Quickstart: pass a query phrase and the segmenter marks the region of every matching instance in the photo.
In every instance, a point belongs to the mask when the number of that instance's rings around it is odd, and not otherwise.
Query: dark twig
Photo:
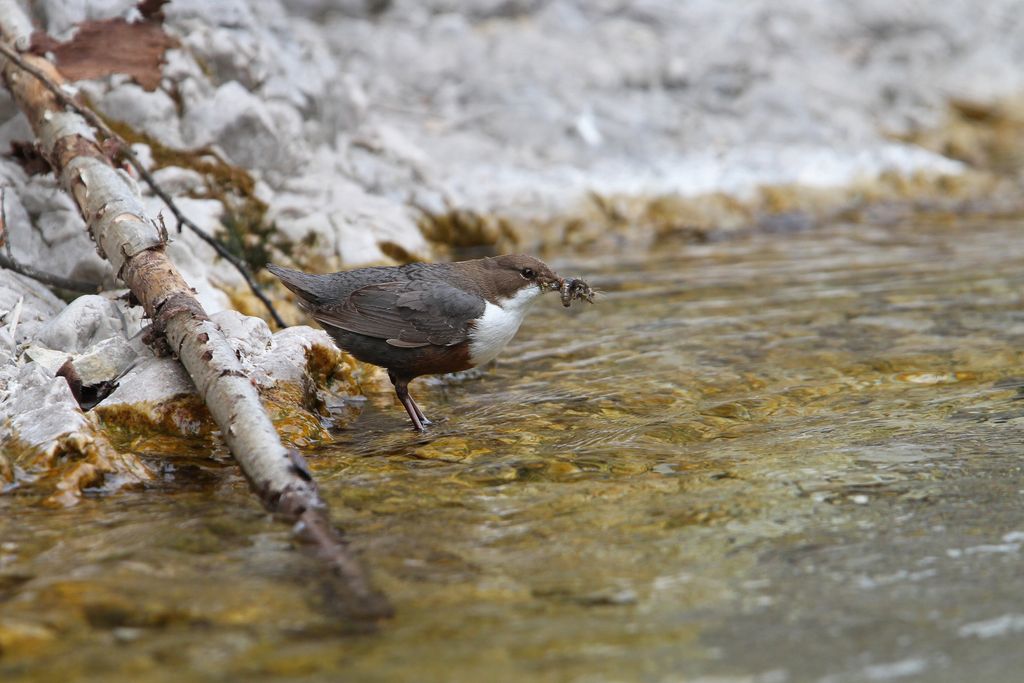
[[[239,271],[256,297],[262,302],[277,325],[282,329],[288,326],[278,313],[272,303],[255,280],[247,265],[232,253],[218,240],[189,219],[180,209],[169,195],[159,186],[151,174],[143,165],[127,141],[115,132],[97,115],[90,109],[81,105],[68,95],[44,73],[24,61],[16,51],[0,41],[0,52],[20,68],[34,77],[55,96],[62,105],[71,109],[83,117],[106,137],[117,142],[120,149],[133,167],[154,193],[161,199],[174,215],[179,224],[185,225]]]
[[[66,278],[41,271],[31,266],[19,262],[4,254],[0,254],[0,267],[19,273],[49,286],[71,291],[96,294],[102,289],[98,284]]]

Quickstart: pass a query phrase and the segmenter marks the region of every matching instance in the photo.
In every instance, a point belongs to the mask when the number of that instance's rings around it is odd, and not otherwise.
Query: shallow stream
[[[604,292],[597,305],[562,309],[554,295],[541,300],[504,356],[479,379],[412,384],[418,402],[439,424],[423,437],[408,430],[406,414],[388,394],[371,397],[334,445],[306,454],[338,521],[397,608],[397,616],[370,633],[342,627],[322,610],[316,563],[291,549],[287,530],[261,512],[230,459],[187,442],[145,457],[165,475],[151,490],[94,496],[73,509],[55,511],[31,506],[14,494],[0,498],[0,680],[305,680],[388,681],[682,681],[753,683],[876,681],[1019,681],[1024,667],[1024,514],[1024,358],[1024,225],[1014,221],[919,220],[905,225],[844,225],[726,239],[638,254],[552,263],[565,275],[581,275]]]

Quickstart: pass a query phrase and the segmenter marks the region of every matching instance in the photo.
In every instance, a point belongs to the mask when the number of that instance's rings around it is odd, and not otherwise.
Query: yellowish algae
[[[922,130],[900,137],[905,140],[962,161],[977,169],[985,169],[1002,176],[1019,176],[1024,167],[1024,95],[991,103],[984,103],[961,99],[950,101],[943,126]]]
[[[288,431],[296,430],[328,438],[319,422],[319,418],[328,416],[325,396],[350,396],[359,394],[357,363],[350,357],[331,344],[319,342],[306,346],[300,381],[279,380],[268,386],[261,387],[260,395],[277,425]],[[94,410],[106,423],[108,428],[139,434],[148,430],[164,434],[179,434],[185,436],[207,436],[217,429],[203,402],[196,395],[188,394],[154,405],[138,403],[127,406],[119,405],[112,407],[101,404]],[[285,424],[290,420],[296,421],[295,425]]]
[[[421,217],[420,225],[425,237],[446,255],[457,258],[520,251],[561,259],[567,253],[613,253],[621,250],[672,249],[759,232],[779,234],[809,229],[838,221],[890,222],[911,220],[915,217],[931,220],[954,220],[962,214],[1014,217],[1024,214],[1018,175],[1024,164],[1024,152],[1017,149],[1024,143],[1024,116],[1019,103],[1008,103],[993,110],[991,117],[965,124],[954,106],[948,126],[899,138],[950,155],[968,164],[959,175],[947,175],[923,171],[908,175],[891,171],[836,187],[797,185],[765,185],[742,197],[721,193],[648,196],[591,194],[552,216],[538,217],[535,211],[504,210],[490,216],[463,210]],[[963,147],[950,150],[948,139],[966,126],[971,132]]]
[[[107,478],[117,482],[118,486],[139,485],[152,479],[152,473],[136,455],[116,449],[102,431],[88,422],[85,429],[69,432],[59,438],[43,444],[26,444],[8,431],[0,441],[0,486],[17,487],[22,494],[37,497],[44,506],[61,507],[76,505],[86,489],[102,486]]]
[[[600,258],[578,253],[570,269],[604,292],[596,305],[562,309],[554,296],[540,300],[503,359],[476,379],[414,382],[416,400],[437,424],[426,434],[413,433],[386,385],[364,384],[370,398],[323,441],[297,422],[306,457],[338,522],[397,608],[397,617],[369,632],[330,613],[316,561],[292,549],[287,531],[261,511],[224,450],[181,439],[140,439],[133,446],[160,476],[149,491],[86,500],[72,511],[40,510],[11,495],[0,499],[0,675],[6,680],[278,680],[475,681],[867,680],[884,665],[909,661],[932,681],[964,680],[980,647],[990,671],[1017,671],[1012,628],[1002,635],[985,624],[1006,615],[1024,585],[1020,575],[1020,444],[1024,442],[1024,345],[1019,293],[1024,285],[1024,246],[1017,221],[943,219],[886,223],[829,223],[810,230],[743,234]],[[280,394],[280,401],[306,402],[305,392]]]

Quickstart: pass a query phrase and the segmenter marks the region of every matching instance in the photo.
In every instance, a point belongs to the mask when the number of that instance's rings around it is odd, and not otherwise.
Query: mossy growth
[[[305,406],[307,392],[304,387],[291,383],[278,382],[273,388],[261,392],[262,403],[282,440],[287,446],[299,448],[310,448],[331,440],[330,434],[325,428],[320,416]]]
[[[138,484],[152,478],[151,473],[133,453],[120,452],[109,443],[105,436],[91,430],[70,432],[43,446],[25,443],[13,435],[7,435],[0,446],[11,464],[16,466],[15,473],[21,472],[23,477],[12,477],[10,482],[17,482],[22,493],[40,496],[39,503],[51,507],[67,507],[76,504],[86,490],[103,486],[107,475],[111,476],[116,487]]]
[[[1024,96],[991,103],[985,103],[954,99],[949,102],[945,119],[938,127],[892,136],[902,141],[913,143],[965,163],[973,168],[987,171],[1003,176],[1020,176],[1024,171]]]
[[[204,403],[197,396],[183,395],[160,403],[142,402],[129,405],[119,404],[98,406],[93,410],[101,421],[105,431],[113,438],[126,437],[135,438],[141,434],[175,434],[187,437],[199,437],[208,438],[218,428]]]
[[[513,249],[519,244],[520,239],[510,220],[498,215],[479,213],[471,210],[453,208],[443,213],[424,213],[418,222],[421,232],[428,241],[439,247],[448,249],[454,255],[461,257],[475,257],[494,254]],[[392,253],[384,252],[393,258]]]
[[[183,396],[160,404],[146,403],[108,407],[99,406],[96,410],[106,431],[119,446],[134,451],[189,452],[188,444],[202,444],[208,449],[214,447],[220,438],[209,411],[196,396]],[[299,448],[311,447],[330,439],[316,407],[310,407],[309,393],[303,383],[279,382],[274,386],[261,391],[261,401],[286,445]]]
[[[306,351],[306,365],[307,373],[313,385],[326,391],[341,394],[351,394],[358,393],[358,386],[354,376],[357,368],[356,363],[352,356],[342,352],[333,345],[313,344]],[[312,409],[312,405],[307,406]]]
[[[924,171],[912,174],[889,172],[834,187],[812,187],[796,184],[764,186],[741,197],[718,192],[691,196],[676,194],[645,196],[590,193],[577,204],[554,216],[525,218],[496,215],[487,217],[456,212],[428,218],[421,226],[428,238],[447,247],[448,255],[468,258],[516,249],[544,257],[600,253],[625,249],[660,249],[670,245],[696,244],[758,232],[778,233],[810,229],[824,221],[858,222],[876,220],[880,210],[888,219],[925,216],[934,221],[966,213],[995,216],[1018,216],[1024,208],[1019,194],[1019,180],[984,169],[971,169],[952,175]],[[504,238],[504,234],[516,235],[514,242]]]

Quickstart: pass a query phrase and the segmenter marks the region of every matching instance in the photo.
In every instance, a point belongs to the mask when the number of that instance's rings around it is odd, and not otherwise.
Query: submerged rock
[[[73,504],[84,489],[103,486],[108,476],[113,487],[145,481],[153,477],[147,467],[132,453],[122,453],[113,448],[92,418],[83,412],[63,377],[55,377],[37,363],[31,362],[19,367],[11,362],[0,366],[0,423],[3,427],[0,439],[0,476],[7,485],[32,484],[44,495],[46,502],[58,505]]]

